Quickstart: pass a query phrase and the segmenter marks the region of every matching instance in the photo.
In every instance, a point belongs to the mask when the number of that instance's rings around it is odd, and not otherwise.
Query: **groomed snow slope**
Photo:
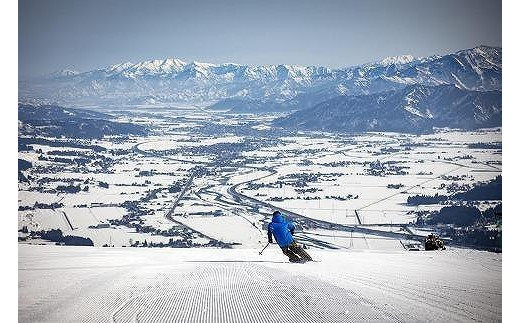
[[[368,321],[401,322],[436,321],[440,322],[467,321],[501,321],[501,255],[469,250],[452,249],[440,252],[375,252],[309,250],[310,254],[321,261],[304,264],[289,264],[278,248],[271,245],[261,257],[256,249],[168,249],[72,247],[19,245],[19,322],[26,322],[248,322],[345,322]]]

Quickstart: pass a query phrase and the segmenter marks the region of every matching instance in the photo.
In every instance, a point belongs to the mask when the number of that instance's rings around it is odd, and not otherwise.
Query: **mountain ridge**
[[[72,71],[58,71],[42,79],[19,82],[19,94],[24,97],[40,97],[66,105],[97,104],[129,104],[133,102],[140,102],[141,98],[154,97],[161,98],[157,103],[171,103],[180,102],[187,103],[215,102],[230,98],[241,98],[281,103],[289,109],[298,109],[326,100],[338,95],[348,95],[369,94],[399,89],[411,84],[423,84],[430,85],[453,84],[465,89],[484,91],[501,89],[501,47],[479,46],[443,56],[435,55],[416,59],[410,55],[388,57],[378,62],[358,65],[337,69],[320,66],[310,66],[279,64],[275,65],[243,65],[232,63],[217,64],[194,62],[188,63],[180,59],[174,58],[147,60],[134,64],[129,62],[113,64],[104,68],[79,73]],[[311,99],[306,101],[300,97]]]
[[[489,128],[501,126],[501,90],[487,91],[477,91],[458,88],[454,85],[438,85],[434,86],[413,84],[402,89],[368,95],[348,96],[339,96],[323,102],[310,108],[297,111],[287,116],[276,119],[273,124],[278,127],[334,132],[351,132],[386,131],[412,133],[427,133],[432,131],[434,127],[440,128],[445,127],[467,129]]]

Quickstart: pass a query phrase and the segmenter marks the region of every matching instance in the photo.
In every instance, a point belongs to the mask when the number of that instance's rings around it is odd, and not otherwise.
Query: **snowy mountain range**
[[[402,89],[369,95],[349,96],[339,96],[321,103],[311,108],[300,110],[288,116],[277,119],[274,124],[281,127],[336,132],[351,132],[384,131],[415,133],[429,132],[435,127],[444,127],[468,129],[486,128],[501,126],[501,91],[477,91],[458,88],[454,85],[441,85],[433,86],[413,84]]]
[[[149,105],[179,103],[198,104],[239,113],[250,113],[300,110],[275,122],[280,126],[335,131],[394,131],[417,132],[429,131],[434,127],[453,127],[469,129],[501,125],[502,51],[500,47],[479,46],[447,55],[418,58],[408,55],[389,57],[379,61],[341,69],[333,69],[318,66],[276,65],[255,66],[232,64],[188,63],[176,58],[146,61],[135,64],[129,62],[116,64],[105,68],[81,73],[68,70],[59,71],[43,77],[19,82],[19,92],[22,103],[36,102],[55,103],[66,106],[96,105],[105,106],[125,104],[132,105]]]
[[[339,95],[351,95],[370,94],[400,89],[413,84],[420,84],[432,86],[451,84],[463,89],[482,91],[501,90],[501,48],[482,46],[443,56],[432,56],[424,58],[415,58],[409,55],[386,58],[380,61],[341,69],[333,69],[318,66],[276,65],[255,66],[232,64],[188,63],[176,58],[146,61],[135,64],[128,62],[81,73],[68,70],[59,71],[46,76],[19,82],[20,98],[40,98],[66,105],[97,104],[125,104],[186,103],[214,103],[224,99],[234,99],[257,100],[279,104],[282,109],[299,109],[309,107]]]

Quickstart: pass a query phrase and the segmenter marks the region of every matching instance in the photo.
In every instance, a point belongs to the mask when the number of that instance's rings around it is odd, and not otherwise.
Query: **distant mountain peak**
[[[479,45],[475,47],[470,49],[465,49],[468,50],[476,50],[487,51],[491,50],[495,51],[497,50],[501,51],[503,49],[499,46],[495,46],[483,45]]]
[[[196,67],[204,68],[208,68],[217,66],[216,64],[200,62],[196,61],[194,61],[191,63],[187,65],[192,65]]]
[[[147,75],[163,74],[167,74],[180,71],[184,67],[189,64],[179,59],[175,58],[167,58],[163,59],[159,59],[147,60],[136,63],[135,64],[130,62],[120,63],[112,65],[104,69],[104,71],[111,75],[120,73],[127,77],[133,77]]]
[[[408,54],[406,55],[390,56],[385,58],[379,62],[381,65],[385,66],[394,64],[398,65],[411,63],[412,62],[417,59],[413,56]]]
[[[174,58],[166,58],[163,63],[163,64],[172,65],[183,66],[187,64],[187,63],[181,60],[182,59]]]
[[[112,65],[106,68],[106,70],[113,72],[119,72],[123,70],[132,66],[133,66],[133,63],[129,62],[124,62],[126,63],[120,63]]]

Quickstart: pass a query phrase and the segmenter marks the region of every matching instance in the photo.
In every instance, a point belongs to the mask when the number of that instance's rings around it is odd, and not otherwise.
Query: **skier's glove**
[[[271,243],[269,244],[273,243],[272,239],[268,239],[268,243]]]

